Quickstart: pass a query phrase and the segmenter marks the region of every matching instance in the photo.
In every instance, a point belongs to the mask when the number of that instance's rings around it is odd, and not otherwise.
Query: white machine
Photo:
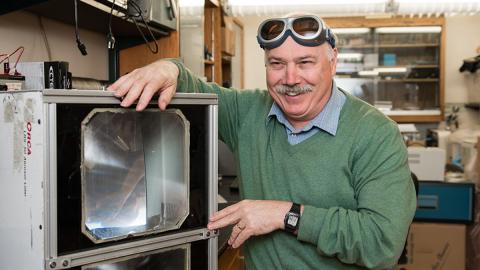
[[[445,150],[440,148],[434,147],[408,147],[408,161],[410,169],[413,173],[417,176],[418,180],[429,181],[445,181],[445,175],[446,155]]]

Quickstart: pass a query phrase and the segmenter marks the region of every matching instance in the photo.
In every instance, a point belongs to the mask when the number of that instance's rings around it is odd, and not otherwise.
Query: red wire
[[[20,75],[20,73],[16,71],[16,67],[24,51],[24,47],[23,46],[19,46],[17,49],[8,55],[7,54],[1,54],[0,56],[4,56],[7,55],[5,58],[0,61],[0,64],[6,60],[6,59],[10,59],[9,58],[20,50],[22,50],[21,51],[18,56],[16,60],[15,65],[13,67],[14,71],[15,69],[15,74],[13,75]]]

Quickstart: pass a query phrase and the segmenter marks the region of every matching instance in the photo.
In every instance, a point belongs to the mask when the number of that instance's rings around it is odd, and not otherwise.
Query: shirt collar
[[[338,89],[334,80],[333,79],[332,88],[332,94],[322,111],[303,128],[301,130],[297,130],[289,123],[280,107],[274,102],[267,117],[267,121],[268,121],[275,116],[278,122],[279,122],[292,132],[295,133],[305,132],[310,130],[315,127],[323,130],[334,136],[336,135],[341,110],[346,99],[345,94]]]

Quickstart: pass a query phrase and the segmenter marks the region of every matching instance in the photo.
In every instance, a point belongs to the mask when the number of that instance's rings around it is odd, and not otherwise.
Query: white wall
[[[264,59],[264,52],[259,46],[256,40],[257,30],[258,25],[266,18],[260,17],[252,16],[250,17],[243,17],[238,19],[244,23],[244,44],[245,48],[244,53],[244,87],[247,89],[253,89],[255,88],[266,89],[266,81]]]
[[[480,47],[480,16],[458,16],[446,18],[446,40],[445,95],[445,99],[446,103],[480,102],[480,73],[473,75],[468,72],[459,73],[459,69],[463,62],[463,59],[473,57],[479,54],[475,50]]]
[[[108,80],[108,52],[106,46],[106,36],[102,34],[80,29],[80,38],[87,48],[88,55],[83,57],[77,48],[75,37],[75,30],[73,26],[45,18],[41,18],[43,23],[50,48],[52,61],[65,61],[69,62],[69,69],[73,76],[78,77],[85,77],[103,80]],[[28,12],[21,11],[17,11],[0,16],[0,54],[8,54],[12,52],[20,46],[24,46],[25,50],[20,61],[48,61],[48,55],[39,21],[38,16]],[[9,61],[15,61],[16,56]]]

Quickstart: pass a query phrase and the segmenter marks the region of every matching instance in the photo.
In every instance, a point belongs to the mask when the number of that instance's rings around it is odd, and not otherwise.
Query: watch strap
[[[284,223],[284,230],[293,234],[298,230],[300,218],[301,205],[297,203],[293,202],[291,209],[287,213],[285,216]],[[290,222],[293,218],[296,221],[294,225],[290,224]]]

